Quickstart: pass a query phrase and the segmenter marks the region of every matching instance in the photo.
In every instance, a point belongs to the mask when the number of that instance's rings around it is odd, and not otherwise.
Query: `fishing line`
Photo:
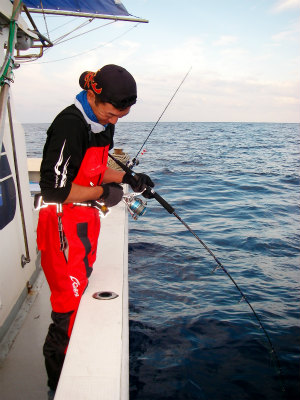
[[[74,58],[86,54],[95,50],[99,48],[104,47],[108,45],[125,35],[130,31],[138,26],[138,24],[135,24],[135,25],[113,39],[98,46],[89,50],[79,53],[75,54],[75,55],[62,58],[54,60],[45,61],[43,62],[38,62],[34,64],[41,64],[57,62],[62,61],[68,59]],[[35,58],[35,60],[31,60],[22,62],[20,63],[24,64],[27,62],[32,62],[36,60]]]
[[[136,165],[137,161],[137,158],[143,148],[145,144],[148,140],[150,136],[159,122],[165,112],[175,96],[191,71],[192,67],[190,67],[190,68],[184,77],[181,82],[172,96],[161,114],[153,127],[147,137],[143,143],[141,147],[134,158],[129,162],[128,166],[131,168],[132,168]]]
[[[267,339],[271,352],[274,361],[280,378],[282,392],[286,393],[282,371],[278,356],[273,345],[270,337],[263,325],[261,319],[244,293],[235,280],[232,276],[215,255],[205,243],[201,239],[190,227],[175,211],[175,209],[152,188],[148,186],[146,190],[151,193],[154,198],[164,207],[169,214],[173,214],[197,240],[214,259],[217,265],[213,271],[214,273],[217,269],[221,269],[227,276],[235,286],[241,296],[241,300],[245,301],[254,315],[257,321],[259,326]],[[110,158],[112,158],[114,162],[120,166],[125,172],[130,174],[134,177],[136,175],[133,170],[110,154],[108,154]]]

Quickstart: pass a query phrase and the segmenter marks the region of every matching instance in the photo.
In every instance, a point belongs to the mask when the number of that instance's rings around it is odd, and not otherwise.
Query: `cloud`
[[[299,36],[300,30],[299,25],[298,23],[292,25],[291,29],[288,29],[280,32],[272,36],[272,40],[277,43],[288,40],[293,41],[299,41]]]
[[[299,93],[300,81],[288,80],[280,82],[276,79],[270,79],[252,76],[245,78],[238,76],[221,76],[220,74],[211,72],[206,74],[198,70],[193,69],[168,108],[161,121],[225,121],[280,122],[299,122]],[[182,77],[178,76],[173,80],[172,89],[166,75],[160,77],[159,82],[145,79],[140,90],[141,98],[129,116],[128,120],[155,121],[164,108],[174,92]]]
[[[144,63],[149,68],[157,75],[161,72],[169,71],[171,73],[175,71],[182,74],[182,71],[187,70],[191,66],[199,66],[205,64],[204,56],[204,44],[202,39],[198,37],[190,37],[189,39],[181,43],[176,44],[174,47],[167,48],[157,50],[146,56]]]
[[[247,121],[258,121],[262,122],[267,121],[291,121],[295,122],[299,121],[298,111],[299,107],[299,99],[296,87],[299,86],[299,82],[285,82],[281,83],[269,81],[249,79],[244,81],[240,80],[217,80],[206,83],[207,92],[205,94],[205,101],[201,105],[202,110],[205,110],[207,115],[203,112],[203,117],[209,120],[209,116],[214,116],[214,120],[225,121],[236,120],[237,115],[240,120]]]
[[[23,65],[20,69],[15,71],[15,82],[12,89],[14,95],[17,118],[22,122],[50,122],[60,110],[61,110],[74,99],[74,84],[72,88],[69,78],[69,74],[74,75],[71,66],[67,73],[59,70],[51,70],[40,65],[31,64],[27,66]],[[77,73],[77,80],[78,82],[79,73]]]
[[[281,12],[292,9],[299,8],[300,6],[300,0],[281,0],[277,2],[273,9],[274,12]]]
[[[138,102],[126,120],[133,121],[156,121],[188,70],[192,66],[191,72],[163,117],[164,121],[274,121],[298,122],[299,113],[299,82],[294,81],[299,74],[286,73],[287,65],[299,65],[289,58],[285,58],[283,64],[271,51],[262,53],[233,45],[238,39],[233,36],[221,36],[215,45],[204,36],[193,36],[179,42],[174,42],[172,46],[161,49],[154,43],[146,47],[138,43],[137,38],[132,41],[123,40],[98,49],[87,56],[76,58],[59,63],[25,66],[16,71],[14,90],[19,119],[23,122],[51,122],[57,113],[73,101],[75,95],[79,90],[78,79],[83,70],[96,70],[101,65],[112,63],[123,65],[135,76],[138,86]],[[275,40],[287,38],[290,34],[282,32]],[[60,53],[53,53],[50,58],[60,58]]]
[[[289,39],[294,37],[295,32],[291,30],[287,30],[278,33],[272,36],[272,40],[275,42],[281,42],[281,41]]]
[[[233,44],[237,42],[237,37],[233,36],[226,35],[222,36],[218,39],[218,40],[213,43],[214,46],[227,46]]]

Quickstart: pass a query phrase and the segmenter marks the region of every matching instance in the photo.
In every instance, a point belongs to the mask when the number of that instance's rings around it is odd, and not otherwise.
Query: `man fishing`
[[[83,90],[77,95],[74,103],[62,111],[54,120],[47,132],[47,138],[43,153],[40,184],[43,203],[39,216],[37,231],[37,242],[41,255],[41,263],[51,291],[52,319],[43,349],[48,377],[49,397],[53,396],[57,386],[75,318],[81,297],[88,283],[96,256],[97,244],[100,230],[99,201],[109,207],[113,207],[121,201],[123,194],[121,183],[128,183],[134,191],[139,192],[155,185],[146,174],[132,174],[114,170],[107,166],[108,152],[113,146],[113,140],[116,121],[129,113],[137,98],[136,82],[131,74],[124,68],[111,64],[103,67],[96,72],[85,72],[80,76],[79,83]],[[150,197],[149,191],[144,197]]]

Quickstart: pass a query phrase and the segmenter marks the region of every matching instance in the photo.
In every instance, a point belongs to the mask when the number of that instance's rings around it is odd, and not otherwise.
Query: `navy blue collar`
[[[87,92],[86,90],[82,90],[76,97],[76,98],[80,103],[82,106],[84,110],[84,111],[90,120],[94,122],[99,123],[99,122],[90,105],[87,99]]]

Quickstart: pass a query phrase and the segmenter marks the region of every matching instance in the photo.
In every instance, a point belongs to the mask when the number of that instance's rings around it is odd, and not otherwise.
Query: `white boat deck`
[[[49,288],[42,271],[33,289],[31,296],[35,297],[33,304],[30,306],[32,299],[28,298],[14,323],[1,344],[1,359],[5,356],[9,345],[13,337],[17,336],[7,356],[1,360],[0,369],[0,400],[38,400],[47,399],[47,379],[42,351],[43,345],[50,321],[51,308],[49,299],[50,295]],[[30,310],[23,321],[25,311],[29,306]],[[23,324],[19,332],[19,324]]]
[[[128,325],[128,236],[127,213],[125,206],[122,202],[102,221],[102,225],[98,250],[97,258],[88,288],[82,298],[70,342],[63,370],[56,394],[55,400],[86,400],[103,399],[107,400],[120,399],[128,399],[129,395],[128,372],[129,354]],[[50,320],[50,308],[48,284],[41,272],[31,295],[36,297],[11,348],[6,358],[0,364],[0,399],[7,400],[38,400],[47,399],[47,380],[42,353],[42,349]],[[118,297],[111,300],[97,300],[92,297],[93,293],[102,291],[118,293]],[[4,354],[13,332],[6,334],[6,342],[2,341],[0,356]]]

